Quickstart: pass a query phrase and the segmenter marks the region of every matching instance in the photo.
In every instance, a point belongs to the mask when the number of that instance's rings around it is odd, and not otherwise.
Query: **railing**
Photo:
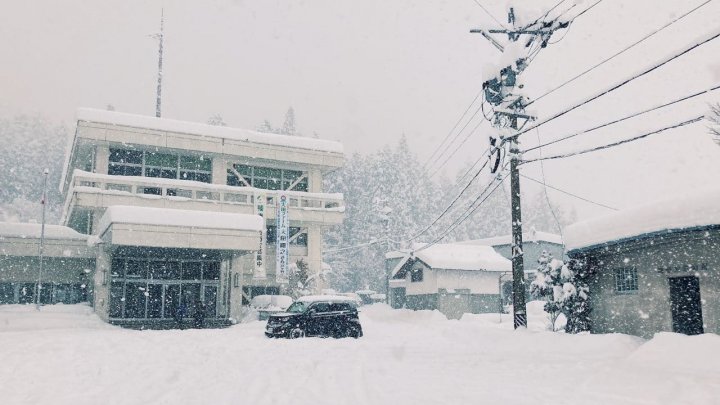
[[[92,192],[105,194],[155,196],[168,199],[202,201],[246,205],[253,205],[256,194],[263,194],[267,195],[267,205],[274,206],[276,198],[281,193],[288,195],[290,208],[326,210],[331,211],[344,211],[343,194],[317,193],[312,193],[293,191],[264,190],[248,187],[238,187],[182,180],[145,177],[105,175],[76,170],[73,174],[71,193],[78,192]]]

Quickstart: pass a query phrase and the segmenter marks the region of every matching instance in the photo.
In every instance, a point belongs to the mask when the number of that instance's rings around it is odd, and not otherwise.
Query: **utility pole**
[[[164,9],[161,9],[160,32],[151,36],[159,41],[158,75],[156,97],[156,117],[161,117],[161,101],[162,79],[163,72],[162,71],[163,53],[164,31]]]
[[[520,151],[516,136],[503,137],[502,132],[510,129],[514,133],[520,129],[519,122],[524,125],[536,117],[525,114],[526,98],[515,90],[518,77],[528,65],[528,57],[515,59],[513,64],[503,68],[498,76],[483,83],[485,101],[494,106],[492,123],[498,130],[498,135],[490,137],[491,152],[489,156],[495,155],[496,161],[491,167],[491,172],[495,173],[500,165],[501,150],[507,143],[510,160],[512,241],[513,309],[514,328],[525,328],[527,324],[523,251],[521,202],[520,195],[520,179],[518,170]],[[509,29],[472,29],[470,33],[479,33],[502,53],[508,48],[489,34],[502,34],[507,35],[508,42],[516,42],[523,36],[531,36],[524,45],[529,51],[537,40],[541,48],[546,47],[550,38],[555,30],[569,27],[569,22],[560,22],[556,19],[548,22],[538,19],[524,26],[517,27],[513,8],[509,8],[508,22],[513,27]]]
[[[44,259],[44,248],[45,226],[45,218],[47,198],[47,180],[49,172],[49,169],[45,168],[43,172],[44,177],[42,198],[41,202],[42,208],[41,229],[39,249],[39,259],[38,280],[36,290],[36,309],[40,310],[41,299],[40,299],[42,287],[41,285]]]

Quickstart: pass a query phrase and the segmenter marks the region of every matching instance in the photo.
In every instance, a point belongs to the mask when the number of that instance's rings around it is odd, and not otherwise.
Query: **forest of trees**
[[[59,184],[63,169],[65,150],[68,142],[66,130],[62,125],[48,121],[40,116],[22,116],[10,118],[0,118],[0,137],[2,144],[0,151],[0,169],[4,175],[0,177],[0,221],[41,222],[41,200],[43,184],[43,168],[49,168],[48,183],[48,202],[47,221],[53,223],[59,221],[62,205]]]
[[[384,255],[387,251],[386,221],[389,221],[390,249],[406,248],[410,244],[404,243],[431,224],[457,195],[468,180],[459,181],[469,166],[460,171],[455,180],[445,178],[433,179],[422,169],[422,164],[410,148],[407,140],[404,136],[394,148],[387,146],[372,154],[349,156],[344,168],[333,173],[326,178],[325,191],[345,194],[346,216],[343,224],[325,233],[325,261],[332,266],[331,285],[339,291],[352,291],[366,287],[384,292],[385,278]],[[448,242],[510,234],[510,208],[507,183],[495,191],[476,212],[442,240]],[[525,228],[558,233],[558,228],[544,193],[523,195],[523,216]],[[413,242],[430,242],[443,233],[465,210],[482,190],[489,180],[480,176],[456,204],[457,210],[452,210],[435,225]],[[573,222],[575,214],[553,205],[556,216],[562,225]],[[366,244],[372,241],[379,242],[359,248],[332,252],[335,248],[344,248]]]

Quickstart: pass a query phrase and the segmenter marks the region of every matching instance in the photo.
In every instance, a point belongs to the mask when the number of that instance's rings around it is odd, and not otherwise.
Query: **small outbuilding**
[[[500,276],[511,270],[511,262],[499,254],[491,246],[451,244],[437,244],[425,247],[425,244],[415,244],[411,252],[396,251],[388,253],[386,257],[390,272],[390,303],[393,308],[428,309],[437,309],[451,319],[458,319],[465,313],[500,313]]]
[[[588,279],[592,309],[590,316],[592,333],[624,333],[650,338],[656,333],[665,331],[689,334],[720,333],[720,188],[682,196],[615,213],[611,215],[575,224],[564,230],[569,257],[583,260],[589,271]]]

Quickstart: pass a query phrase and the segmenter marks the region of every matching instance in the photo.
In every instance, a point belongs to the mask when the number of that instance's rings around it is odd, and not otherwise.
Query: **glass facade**
[[[204,254],[198,254],[199,258],[184,258],[169,254],[158,257],[139,257],[134,255],[121,253],[112,258],[110,293],[110,319],[162,319],[193,318],[199,309],[204,311],[204,316],[209,318],[223,315],[218,309],[219,286],[220,282],[220,258],[211,258]]]
[[[84,284],[78,283],[42,283],[41,287],[40,300],[40,304],[55,304],[59,303],[68,304],[76,304],[87,300],[87,291]],[[4,282],[0,284],[0,304],[34,304],[35,300],[37,283],[29,282]]]
[[[189,180],[211,183],[212,161],[210,157],[202,156],[192,156],[146,151],[110,148],[108,174],[113,175],[136,176]]]
[[[270,190],[275,190],[308,191],[308,185],[307,176],[303,177],[302,171],[249,166],[248,165],[234,164],[232,168],[243,178],[245,182],[241,181],[239,177],[231,170],[227,170],[227,185],[243,187],[246,183],[255,188]]]

